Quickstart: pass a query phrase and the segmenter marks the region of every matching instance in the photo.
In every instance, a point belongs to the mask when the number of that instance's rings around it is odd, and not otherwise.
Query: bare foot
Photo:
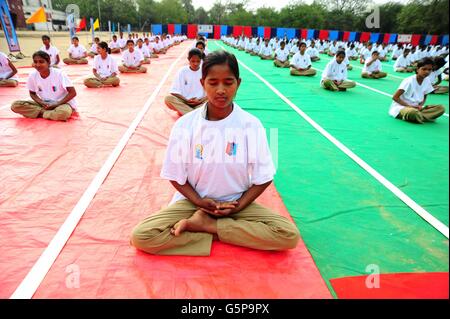
[[[183,219],[176,223],[170,232],[175,236],[180,236],[184,231],[199,232],[205,232],[213,234],[217,234],[216,220],[203,211],[200,210],[195,212],[193,216],[188,219]]]

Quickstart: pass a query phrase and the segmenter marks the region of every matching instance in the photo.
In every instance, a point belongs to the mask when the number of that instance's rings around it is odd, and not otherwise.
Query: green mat
[[[255,76],[241,66],[242,84],[236,100],[239,105],[259,118],[267,129],[278,128],[278,167],[275,184],[283,200],[301,232],[302,236],[320,271],[333,293],[328,279],[366,274],[366,267],[371,264],[378,265],[382,273],[448,271],[448,240],[417,215],[407,206],[311,126]],[[391,100],[387,97],[361,87],[342,93],[328,92],[319,87],[320,75],[310,78],[289,76],[289,70],[275,68],[272,61],[264,61],[226,46],[244,63],[262,76],[325,129],[437,218],[448,225],[448,118],[441,118],[437,122],[424,125],[415,125],[390,118],[387,114]],[[351,74],[357,81],[392,94],[402,80],[384,79],[375,84],[371,81],[359,78],[360,71],[355,70]],[[448,105],[448,96],[431,96],[429,102]],[[221,49],[217,43],[209,40],[209,50]],[[323,59],[313,67],[323,69],[327,62]]]

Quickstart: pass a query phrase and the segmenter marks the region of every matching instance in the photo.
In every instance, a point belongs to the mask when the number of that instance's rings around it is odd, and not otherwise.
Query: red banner
[[[189,24],[187,27],[187,34],[188,38],[192,39],[196,38],[198,29],[198,27],[197,25]]]
[[[214,39],[220,39],[221,37],[221,26],[219,25],[214,25]]]

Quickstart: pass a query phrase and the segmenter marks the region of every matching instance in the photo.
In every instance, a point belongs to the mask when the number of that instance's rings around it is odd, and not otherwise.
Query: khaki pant
[[[272,250],[277,251],[295,248],[300,238],[299,232],[295,225],[286,218],[256,203],[253,203],[240,212],[227,217],[217,218],[217,234],[220,241],[231,244],[261,250]],[[167,255],[209,256],[213,235],[208,233],[194,232],[185,232],[176,237],[171,234],[171,229],[179,220],[189,218],[198,210],[189,200],[181,200],[145,219],[133,229],[131,237],[131,244],[137,248],[150,254]]]
[[[449,87],[445,86],[435,86],[435,91],[433,91],[433,94],[445,94],[449,93]]]
[[[100,79],[93,77],[84,80],[84,85],[88,87],[89,88],[99,88],[105,86],[118,86],[120,83],[120,79],[117,77],[108,77],[106,80],[102,81]]]
[[[144,58],[144,61],[141,63],[146,64],[151,64],[150,58]]]
[[[407,68],[399,67],[401,68],[396,68],[395,71],[401,73],[410,73],[414,72],[415,69],[412,67],[405,67]]]
[[[348,90],[346,89],[354,88],[356,85],[357,84],[353,81],[344,80],[340,85],[336,85],[333,80],[324,80],[326,81],[322,81],[322,87],[328,90],[335,91]]]
[[[89,51],[88,56],[93,58],[97,55],[99,54],[97,53],[90,52]]]
[[[123,65],[118,67],[119,71],[123,73],[145,73],[147,72],[147,68],[141,66],[137,68],[133,69],[131,69]]]
[[[290,74],[294,76],[312,76],[316,75],[317,71],[315,69],[311,68],[307,70],[301,71],[298,70],[294,68],[291,68],[290,70]]]
[[[117,53],[121,53],[121,49],[119,48],[113,48],[115,49],[111,49],[111,53],[113,54]]]
[[[347,64],[347,70],[353,70],[353,66],[349,64],[348,66]]]
[[[184,101],[172,95],[169,95],[165,97],[165,104],[171,109],[178,112],[181,116],[192,111],[201,106],[202,104],[199,105],[195,107],[192,107],[184,102]]]
[[[73,113],[72,107],[68,104],[64,104],[59,106],[52,110],[47,110],[43,111],[43,107],[34,101],[14,101],[11,107],[11,110],[16,113],[20,114],[27,118],[31,118],[33,119],[38,118],[42,111],[42,117],[45,119],[59,121],[67,121]]]
[[[88,64],[88,60],[84,58],[80,59],[76,59],[66,58],[62,60],[64,63],[69,65],[84,64]]]
[[[152,53],[151,56],[151,58],[158,58],[160,57],[156,54]]]
[[[311,61],[314,62],[320,61],[320,57],[311,57]]]
[[[276,67],[287,68],[290,66],[290,62],[287,60],[283,62],[277,59],[275,59],[274,62],[274,64]]]
[[[14,87],[18,86],[18,81],[16,80],[7,79],[5,80],[0,80],[0,87]]]
[[[268,56],[260,55],[260,58],[263,60],[273,60],[273,57],[272,56]]]
[[[372,73],[373,74],[365,73],[366,72],[362,73],[362,78],[370,79],[368,78],[375,79],[379,79],[387,77],[387,73],[384,72]]]
[[[421,110],[416,109],[418,108],[410,107],[406,107],[402,109],[396,119],[401,119],[409,122],[423,124],[421,123],[433,121],[445,113],[445,108],[441,105],[429,105]]]

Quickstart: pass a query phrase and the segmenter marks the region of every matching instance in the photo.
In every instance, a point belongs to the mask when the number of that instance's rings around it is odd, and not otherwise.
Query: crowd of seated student
[[[389,114],[396,118],[417,123],[431,121],[445,113],[443,105],[425,105],[427,94],[448,94],[448,86],[441,86],[442,80],[448,80],[449,52],[448,46],[432,45],[425,45],[413,46],[409,44],[396,44],[351,42],[335,41],[287,39],[251,37],[222,36],[221,40],[229,46],[265,60],[274,60],[275,67],[284,68],[290,67],[290,75],[315,77],[316,71],[311,64],[320,60],[319,54],[325,54],[331,58],[322,73],[320,84],[324,89],[332,91],[344,91],[356,87],[356,82],[348,79],[348,71],[354,69],[349,62],[359,60],[362,65],[361,77],[365,79],[382,79],[387,77],[388,73],[383,70],[383,62],[388,62],[391,56],[395,62],[393,66],[395,72],[404,73],[416,73],[403,81],[396,93]]]
[[[96,37],[91,45],[89,52],[80,42],[78,37],[72,37],[71,44],[68,49],[68,57],[62,61],[67,65],[80,65],[89,63],[88,57],[93,58],[92,69],[93,76],[86,78],[83,83],[89,88],[114,87],[120,86],[119,72],[126,73],[144,73],[148,70],[141,64],[150,64],[150,58],[158,58],[158,54],[165,54],[172,47],[179,44],[188,38],[182,35],[152,35],[144,33],[141,38],[138,34],[130,34],[128,41],[123,38],[124,33],[120,32],[120,39],[114,34],[109,44]],[[42,118],[60,121],[67,121],[77,109],[75,98],[77,94],[75,88],[63,70],[59,69],[60,57],[60,51],[52,44],[49,36],[45,35],[41,37],[43,45],[32,55],[34,71],[28,76],[27,86],[31,100],[20,100],[13,102],[11,107],[12,111],[28,118]],[[4,53],[0,52],[0,87],[14,87],[18,86],[17,70],[13,63]],[[122,53],[123,64],[119,66],[113,55]]]

